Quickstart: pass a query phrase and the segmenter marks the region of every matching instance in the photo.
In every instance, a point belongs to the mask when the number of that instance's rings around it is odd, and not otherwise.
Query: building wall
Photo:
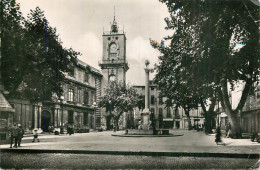
[[[254,131],[260,133],[260,85],[255,85],[255,87],[251,92],[247,98],[247,100],[243,108],[241,115],[241,124],[242,132],[247,133],[251,133]]]
[[[169,120],[173,122],[172,128],[177,128],[177,126],[176,122],[178,122],[180,126],[180,128],[184,129],[188,129],[188,120],[183,109],[178,107],[177,111],[175,108],[166,108],[166,105],[163,103],[166,101],[166,97],[161,99],[162,103],[160,103],[159,92],[157,89],[155,83],[154,85],[152,81],[150,81],[149,90],[149,99],[150,111],[154,111],[155,117],[158,120],[159,116],[160,111],[163,115],[163,118],[165,123],[169,124]],[[196,125],[198,121],[198,124],[204,124],[204,118],[201,114],[203,109],[199,108],[197,109],[199,110],[195,109],[190,111],[190,115],[192,126]],[[144,95],[145,93],[145,86],[134,86],[137,91],[137,93]],[[142,111],[137,108],[134,111],[135,118],[139,118]],[[152,96],[154,96],[154,104],[152,104]]]
[[[88,126],[90,128],[96,128],[95,116],[93,116],[94,112],[93,104],[97,99],[100,94],[101,79],[102,77],[101,73],[97,70],[89,66],[85,63],[79,60],[79,62],[74,67],[74,76],[66,75],[66,78],[62,86],[64,91],[62,95],[65,98],[62,100],[54,96],[51,102],[45,102],[43,107],[41,103],[37,104],[33,104],[26,100],[11,99],[10,103],[15,110],[13,117],[14,122],[20,123],[26,131],[30,131],[35,128],[41,128],[46,131],[49,126],[59,127],[68,125],[69,117],[69,111],[73,112],[73,124],[75,128],[80,128]],[[69,101],[69,94],[68,92],[70,88],[74,90],[74,96],[73,101]],[[84,92],[88,93],[88,103],[84,103]],[[84,124],[84,113],[87,113],[88,120],[87,124]],[[86,73],[90,74],[88,82],[86,82]]]
[[[41,104],[36,105],[31,103],[27,100],[10,99],[10,103],[15,110],[15,113],[11,116],[13,116],[13,122],[20,124],[24,129],[25,131],[29,131],[35,128],[35,127],[39,127],[40,123],[39,122],[41,121],[39,117],[40,117],[41,113]]]
[[[254,84],[250,91],[245,104],[240,115],[240,124],[242,129],[242,133],[251,133],[254,131],[260,133],[260,115],[260,85]],[[237,106],[240,100],[242,93],[243,88],[244,90],[244,85],[241,85],[234,91],[229,92],[230,96],[230,100],[232,107],[232,109],[235,109]]]

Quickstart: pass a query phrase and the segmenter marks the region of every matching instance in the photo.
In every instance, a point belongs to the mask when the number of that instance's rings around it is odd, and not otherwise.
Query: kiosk
[[[13,114],[15,111],[8,102],[0,91],[0,143],[5,143],[9,140],[8,133],[8,127],[12,125],[13,121]]]

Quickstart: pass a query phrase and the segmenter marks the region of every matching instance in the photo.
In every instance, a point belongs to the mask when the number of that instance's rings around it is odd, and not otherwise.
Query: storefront
[[[255,110],[244,112],[241,114],[241,124],[242,132],[245,133],[251,133],[255,131],[256,132],[260,133],[260,110],[258,109],[259,110]]]

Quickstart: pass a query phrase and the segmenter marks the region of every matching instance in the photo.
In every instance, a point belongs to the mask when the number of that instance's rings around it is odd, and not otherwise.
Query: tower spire
[[[117,23],[115,19],[115,5],[114,7],[114,18],[113,22],[111,26],[111,32],[113,33],[117,33],[118,32],[118,28]]]
[[[114,22],[115,20],[115,5],[114,7]]]

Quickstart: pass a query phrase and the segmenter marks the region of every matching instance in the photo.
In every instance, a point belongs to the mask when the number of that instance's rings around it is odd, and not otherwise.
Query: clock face
[[[109,76],[109,81],[111,81],[111,82],[116,80],[115,74],[114,76],[113,74]]]
[[[116,53],[117,49],[117,45],[114,43],[110,45],[110,53]]]

